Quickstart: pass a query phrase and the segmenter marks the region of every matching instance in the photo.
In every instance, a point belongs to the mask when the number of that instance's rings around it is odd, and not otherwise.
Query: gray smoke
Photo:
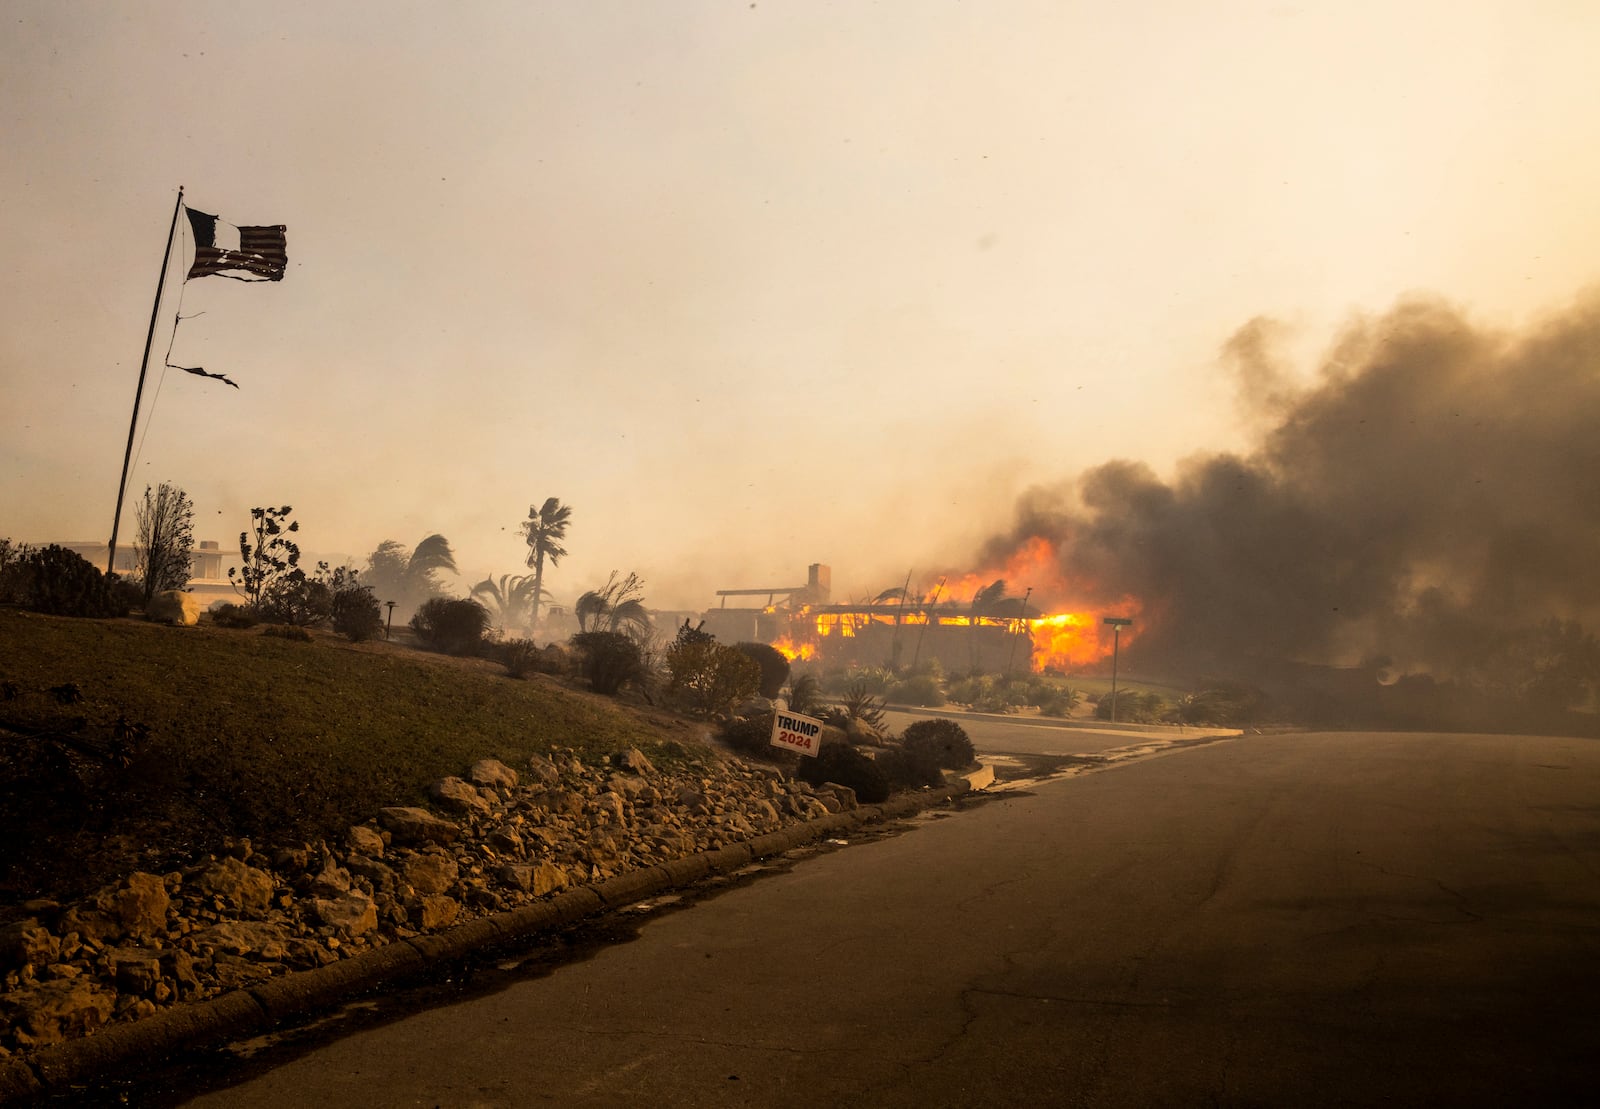
[[[988,543],[983,555],[996,561],[1034,535],[1056,542],[1065,573],[1107,597],[1130,593],[1144,601],[1137,655],[1146,662],[1201,668],[1236,667],[1255,657],[1338,663],[1387,654],[1398,668],[1448,675],[1477,664],[1507,630],[1555,617],[1593,622],[1600,605],[1600,298],[1592,298],[1522,334],[1481,331],[1445,304],[1415,300],[1345,329],[1312,385],[1295,388],[1272,354],[1273,324],[1254,320],[1231,338],[1222,351],[1250,411],[1265,426],[1253,451],[1191,459],[1169,484],[1138,462],[1112,461],[1058,486],[1033,490],[1021,497],[1014,529]]]

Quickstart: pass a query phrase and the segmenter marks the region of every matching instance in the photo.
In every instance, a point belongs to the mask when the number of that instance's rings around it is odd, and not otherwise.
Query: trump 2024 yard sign
[[[770,742],[773,746],[815,757],[819,756],[823,722],[810,717],[778,709],[775,713],[774,726]]]

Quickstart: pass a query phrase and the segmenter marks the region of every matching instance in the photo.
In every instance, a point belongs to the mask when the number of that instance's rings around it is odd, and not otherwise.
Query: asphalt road
[[[1238,737],[1041,785],[890,836],[836,850],[645,924],[637,940],[459,1004],[426,1010],[319,1047],[249,1081],[193,1100],[195,1106],[1128,1106],[1593,1105],[1600,1081],[1600,743],[1576,739],[1336,734]]]

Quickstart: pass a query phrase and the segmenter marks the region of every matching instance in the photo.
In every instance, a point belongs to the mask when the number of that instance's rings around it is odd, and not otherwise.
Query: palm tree
[[[622,581],[617,581],[617,571],[612,571],[605,586],[585,593],[579,597],[574,607],[581,631],[631,632],[636,636],[649,630],[652,623],[643,603],[643,582],[636,573],[631,573]]]
[[[497,584],[491,577],[471,587],[470,596],[483,602],[488,608],[490,601],[498,613],[500,627],[507,630],[525,627],[536,583],[531,575],[501,575]]]
[[[522,526],[529,549],[527,566],[534,570],[531,604],[530,628],[537,627],[540,603],[545,594],[542,584],[542,575],[546,558],[553,568],[567,552],[562,545],[570,520],[571,508],[561,504],[557,498],[550,497],[539,507],[530,505],[529,516]]]
[[[368,558],[368,567],[361,579],[362,584],[368,586],[380,601],[394,600],[401,609],[414,609],[428,598],[442,593],[443,587],[435,575],[442,572],[458,573],[453,554],[446,537],[436,533],[425,538],[411,551],[392,539],[382,541]]]

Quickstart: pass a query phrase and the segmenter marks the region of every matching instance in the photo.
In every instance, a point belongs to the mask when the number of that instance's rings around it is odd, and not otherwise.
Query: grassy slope
[[[672,739],[693,736],[691,725],[665,714],[632,710],[541,678],[518,682],[485,661],[449,659],[381,644],[354,646],[328,635],[304,644],[265,636],[257,629],[170,628],[132,620],[74,620],[0,608],[0,680],[14,687],[0,707],[0,785],[0,900],[41,892],[70,894],[114,872],[134,849],[166,864],[240,834],[268,843],[333,835],[384,805],[420,802],[429,783],[489,756],[517,766],[533,754],[568,746],[589,759],[632,745],[669,762],[684,755]],[[131,766],[111,769],[35,735],[45,730],[105,745],[119,716],[149,729]],[[84,699],[64,706],[46,690],[75,682]]]

